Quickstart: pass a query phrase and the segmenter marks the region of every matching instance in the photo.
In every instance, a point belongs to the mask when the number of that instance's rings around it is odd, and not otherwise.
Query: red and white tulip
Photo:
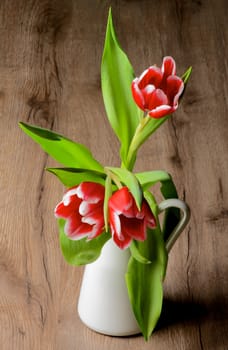
[[[127,187],[124,187],[114,193],[109,200],[109,219],[112,236],[114,241],[118,247],[122,249],[126,249],[130,244],[133,239],[135,240],[144,241],[147,237],[147,227],[153,228],[156,227],[156,221],[153,214],[150,209],[148,204],[144,198],[140,212],[137,207],[134,199],[132,195],[129,191]]]
[[[132,83],[132,91],[133,97],[136,103],[140,109],[147,113],[154,118],[160,118],[174,112],[178,107],[178,100],[184,89],[184,84],[181,78],[176,75],[176,65],[174,59],[168,56],[163,59],[162,67],[152,66],[143,72],[139,78],[135,78]]]
[[[101,234],[104,230],[104,217],[103,213],[104,195],[105,190],[103,186],[97,183],[88,182],[84,182],[79,185],[71,188],[65,193],[61,202],[56,206],[55,211],[55,216],[58,218],[62,218],[66,220],[66,223],[64,229],[65,232],[68,237],[73,240],[77,240],[86,237],[90,239],[94,238]]]

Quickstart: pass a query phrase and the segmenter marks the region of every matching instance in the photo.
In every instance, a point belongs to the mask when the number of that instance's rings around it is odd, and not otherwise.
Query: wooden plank
[[[192,221],[171,252],[165,285],[165,297],[164,310],[158,327],[149,342],[145,343],[142,337],[114,338],[97,334],[83,326],[77,315],[76,308],[83,269],[71,267],[64,262],[59,246],[57,227],[53,214],[53,209],[63,193],[63,186],[49,174],[44,172],[44,167],[55,164],[29,139],[18,128],[18,121],[24,121],[53,129],[86,145],[103,164],[115,166],[119,164],[117,142],[106,119],[100,88],[100,66],[109,2],[84,0],[70,1],[31,0],[25,1],[2,0],[0,4],[0,124],[0,190],[1,198],[0,223],[0,343],[3,350],[22,349],[83,349],[87,350],[104,349],[117,350],[136,349],[226,349],[228,341],[227,303],[227,250],[228,186],[228,118],[227,81],[228,33],[227,24],[228,8],[225,0],[197,1],[112,1],[114,20],[119,39],[133,64],[136,74],[155,62],[160,65],[163,56],[170,55],[176,57],[178,74],[182,74],[189,65],[193,65],[193,74],[184,99],[178,111],[141,149],[136,170],[164,169],[173,174],[180,196],[188,202],[192,210]]]

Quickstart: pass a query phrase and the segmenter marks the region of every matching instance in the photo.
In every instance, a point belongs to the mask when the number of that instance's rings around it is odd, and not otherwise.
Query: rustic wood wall
[[[154,349],[191,350],[195,349],[214,350],[227,349],[228,343],[227,301],[228,291],[227,283],[228,165],[228,73],[227,67],[228,47],[228,8],[226,0],[140,0],[118,0],[114,1],[98,0],[0,0],[0,193],[1,197],[0,212],[0,348],[6,350],[55,349],[100,350]],[[107,122],[103,105],[100,86],[100,66],[108,9],[112,5],[113,15],[117,33],[122,46],[128,54],[137,74],[153,63],[160,64],[164,55],[172,55],[176,60],[179,74],[183,73],[188,66],[193,65],[193,73],[186,94],[178,111],[142,148],[136,170],[165,169],[173,175],[181,198],[188,202],[192,210],[191,222],[171,252],[165,285],[165,306],[158,328],[149,342],[145,343],[142,337],[114,338],[96,334],[82,325],[77,315],[76,306],[83,269],[66,265],[59,248],[57,225],[53,215],[53,209],[63,193],[63,187],[52,175],[45,172],[44,167],[56,164],[18,128],[18,121],[25,121],[55,130],[90,147],[96,158],[105,164],[118,165],[118,144]]]

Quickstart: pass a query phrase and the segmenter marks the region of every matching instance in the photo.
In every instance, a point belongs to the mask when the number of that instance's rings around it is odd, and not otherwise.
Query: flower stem
[[[107,175],[115,184],[118,188],[119,189],[121,189],[123,187],[120,181],[119,182],[119,178],[111,171],[105,167],[104,169]]]
[[[134,135],[130,144],[127,156],[127,158],[125,166],[128,170],[132,170],[134,166],[136,158],[136,154],[138,149],[140,145],[140,141],[139,143],[140,138],[139,137],[143,129],[151,119],[149,115],[146,115],[140,122],[137,127]]]

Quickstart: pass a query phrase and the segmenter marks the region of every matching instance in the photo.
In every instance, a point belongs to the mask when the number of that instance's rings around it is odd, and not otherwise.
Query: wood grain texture
[[[228,342],[227,228],[228,224],[228,72],[227,68],[228,46],[228,9],[226,0],[125,1],[83,0],[0,0],[0,142],[1,146],[0,159],[0,348],[6,350],[64,350],[106,350],[149,349],[196,350],[226,350]],[[97,334],[83,326],[77,315],[76,306],[83,269],[69,266],[64,261],[59,248],[57,226],[53,216],[53,209],[61,197],[64,188],[52,175],[45,173],[44,167],[56,164],[18,129],[18,121],[24,121],[50,128],[87,145],[98,160],[107,165],[118,165],[118,143],[113,134],[106,119],[100,88],[100,64],[103,47],[108,7],[111,3],[117,33],[122,46],[128,54],[137,74],[151,64],[160,63],[164,55],[171,55],[176,58],[179,75],[189,66],[193,65],[193,74],[184,99],[177,113],[141,149],[136,170],[165,169],[173,175],[181,198],[188,202],[192,210],[191,222],[171,252],[165,284],[164,310],[157,329],[147,344],[141,336],[126,338],[113,338]]]

